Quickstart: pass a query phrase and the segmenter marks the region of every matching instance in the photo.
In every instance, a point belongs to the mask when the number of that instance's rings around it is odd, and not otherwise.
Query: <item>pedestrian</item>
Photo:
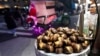
[[[16,36],[16,27],[17,27],[14,19],[12,13],[11,13],[9,8],[6,8],[5,11],[5,15],[4,16],[5,22],[7,25],[8,30],[10,30],[11,34],[14,34],[12,35]]]
[[[33,28],[34,27],[36,26],[38,21],[37,20],[37,13],[35,5],[32,3],[31,3],[29,8],[29,12],[27,17],[27,21],[29,25],[30,24]]]
[[[90,3],[90,8],[88,8],[88,10],[84,15],[84,22],[83,31],[86,35],[87,33],[87,36],[92,37],[93,36],[93,32],[97,29],[96,28],[97,23],[96,25],[98,16],[96,9],[96,5],[92,3],[91,5]],[[79,26],[80,17],[77,24],[78,28]],[[90,32],[92,33],[89,33]],[[92,35],[91,36],[91,34],[92,34]]]
[[[75,4],[74,0],[71,0],[71,14],[73,15],[75,12]]]
[[[15,20],[16,23],[17,21],[17,26],[21,26],[22,21],[21,17],[21,13],[19,9],[17,8],[15,8],[13,12],[13,16]]]

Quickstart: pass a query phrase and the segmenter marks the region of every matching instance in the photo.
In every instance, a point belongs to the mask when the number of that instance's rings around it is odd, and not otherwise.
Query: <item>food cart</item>
[[[91,26],[95,28],[93,29],[91,34],[92,34],[91,39],[89,34],[90,34],[90,26],[88,25],[86,26],[86,24],[85,23],[87,23],[85,22],[85,19],[84,19],[85,17],[84,17],[84,11],[86,13],[88,11],[88,5],[89,5],[87,0],[86,1],[82,0],[81,1],[79,5],[81,5],[81,9],[79,15],[80,15],[78,23],[80,24],[78,25],[78,29],[74,29],[74,31],[77,31],[77,33],[79,33],[79,37],[82,37],[84,35],[83,33],[85,33],[86,35],[85,35],[84,41],[89,41],[89,45],[85,49],[83,48],[82,51],[78,52],[76,52],[73,46],[74,44],[66,45],[66,46],[64,45],[64,43],[63,43],[64,47],[65,47],[69,49],[70,48],[70,49],[73,49],[73,51],[70,51],[68,52],[68,50],[67,49],[65,49],[66,51],[62,51],[62,52],[61,51],[62,49],[60,49],[60,51],[59,51],[59,49],[57,49],[59,52],[55,51],[55,48],[64,48],[60,46],[60,47],[58,47],[59,45],[57,47],[55,47],[57,42],[56,41],[53,41],[48,38],[48,36],[47,36],[49,33],[51,33],[51,32],[49,32],[49,30],[52,31],[54,30],[55,31],[59,32],[59,29],[61,30],[59,34],[63,34],[61,32],[65,33],[62,31],[62,28],[63,30],[66,30],[68,29],[70,30],[73,31],[73,29],[67,28],[66,27],[58,27],[58,28],[55,28],[55,29],[51,27],[44,32],[42,32],[42,34],[41,34],[37,38],[35,42],[35,45],[34,46],[35,46],[35,51],[37,56],[87,56],[89,53],[91,53],[93,49],[97,48],[98,47],[97,44],[98,44],[99,40],[98,38],[100,34],[99,34],[100,31],[99,30],[99,21],[100,21],[99,16],[98,16],[98,19],[96,20],[97,21],[97,24],[95,26]],[[47,5],[43,3],[47,1],[45,0],[42,1],[42,5],[43,5],[43,11],[42,12],[43,12],[43,15],[45,15],[46,18],[45,19],[44,18],[42,19],[43,20],[42,23],[46,24],[47,23],[53,21],[57,16],[56,17],[51,17],[51,19],[49,20],[47,19],[47,17],[50,14],[50,11],[53,11],[53,12],[51,12],[51,14],[53,14],[53,16],[55,16],[56,11],[54,10],[54,7],[53,7],[55,4],[54,4],[55,1],[52,0],[53,2],[51,2],[51,4],[48,5],[52,5],[51,7],[50,6],[48,6],[49,8],[53,8],[53,9],[50,10],[46,10],[45,6]],[[99,15],[98,6],[96,1],[94,1],[95,7],[96,8],[96,11],[98,15]],[[71,43],[73,43],[73,40],[74,38],[71,38],[71,36],[73,36],[73,34],[71,34],[72,35],[65,38],[66,39],[67,38],[67,39],[70,39],[72,42]],[[46,45],[48,45],[48,42],[50,42],[49,45],[53,45],[53,47],[50,46],[48,47]],[[79,44],[78,39],[77,42],[74,43]],[[50,52],[50,50],[54,49],[53,53],[52,51]],[[46,48],[52,48],[52,49],[48,49],[46,50]],[[67,35],[69,34],[69,32],[67,32]],[[38,1],[34,1],[38,3]],[[64,39],[60,41],[64,41]],[[55,30],[55,29],[58,29],[58,30]],[[88,42],[85,42],[85,43],[88,43]],[[43,35],[42,37],[40,36]],[[32,2],[33,0],[31,0]],[[41,6],[40,4],[39,6]],[[88,16],[87,14],[86,16]],[[42,41],[44,41],[43,43]],[[59,52],[61,52],[60,54]],[[52,3],[53,3],[53,6]],[[49,11],[49,14],[48,11]],[[47,34],[47,35],[44,35]],[[51,44],[52,41],[52,44]],[[84,4],[86,4],[84,5]],[[38,6],[36,5],[38,7]],[[45,21],[45,20],[47,20]],[[47,21],[49,21],[47,22]],[[54,34],[56,34],[54,33]],[[81,36],[81,35],[83,35]],[[59,41],[57,40],[57,41]],[[44,42],[46,42],[44,43]],[[53,43],[55,43],[53,44]],[[47,44],[45,45],[45,44]],[[69,46],[71,46],[69,47]],[[98,50],[96,49],[96,50]],[[40,2],[40,1],[39,1]],[[49,2],[48,3],[49,3]],[[40,7],[39,7],[40,8]],[[40,11],[40,10],[39,10]],[[44,12],[43,11],[44,11]],[[39,12],[38,12],[39,13]],[[42,15],[42,14],[41,14]],[[41,20],[40,20],[41,21]],[[95,22],[96,23],[96,22]],[[59,28],[59,29],[58,28]],[[53,29],[53,30],[52,29]],[[57,34],[58,34],[58,33]],[[50,37],[50,36],[49,36]],[[77,38],[77,37],[76,37]],[[79,38],[80,39],[80,38]],[[71,39],[72,39],[72,40]],[[65,42],[66,43],[66,42]],[[78,42],[78,43],[77,42]],[[83,42],[82,42],[83,43]],[[58,43],[59,44],[59,43]],[[68,43],[67,43],[68,44]],[[80,43],[81,44],[81,43]],[[46,48],[45,48],[46,47]],[[72,48],[71,48],[72,47]],[[63,49],[64,50],[64,49]],[[48,51],[49,50],[49,51]],[[46,51],[47,51],[47,52]]]

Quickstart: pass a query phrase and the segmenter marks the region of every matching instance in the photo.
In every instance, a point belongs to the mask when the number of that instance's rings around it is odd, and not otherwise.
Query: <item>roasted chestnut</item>
[[[62,41],[61,42],[65,39],[62,37],[58,37],[58,41]]]
[[[84,49],[87,48],[88,44],[89,46],[89,41],[84,41],[84,43],[82,43],[82,46]]]
[[[77,32],[73,33],[74,36],[78,37],[80,34]]]
[[[59,36],[60,35],[64,34],[64,32],[58,32]]]
[[[70,47],[71,43],[71,42],[69,38],[62,40],[64,41],[64,45],[69,45]]]
[[[69,31],[69,28],[67,27],[63,28],[64,30],[64,31],[68,32],[66,31]]]
[[[77,42],[77,37],[75,36],[70,36],[70,40],[73,42]]]
[[[64,53],[69,54],[73,53],[73,49],[72,46],[66,46],[64,49]]]
[[[49,28],[48,30],[50,31],[54,28]]]
[[[43,36],[41,35],[37,37],[37,43],[38,43],[42,42]]]
[[[46,52],[53,53],[54,51],[54,47],[51,45],[47,45]]]
[[[73,47],[75,53],[77,53],[81,52],[82,48],[81,44],[76,44],[78,43],[74,44],[73,44],[72,48]]]
[[[41,35],[37,37],[37,40],[41,40],[43,37],[43,35]]]
[[[45,43],[50,41],[50,37],[46,36],[44,36],[42,40],[44,43]]]
[[[63,53],[63,48],[55,48],[55,53],[59,54],[62,53]]]
[[[65,39],[67,38],[67,35],[66,34],[62,34],[61,37]]]
[[[57,41],[59,39],[57,38],[61,36],[58,34],[54,34],[53,39],[52,37],[53,41]]]
[[[69,29],[70,30],[66,32],[66,33],[68,37],[72,35],[73,32]]]
[[[71,29],[71,30],[74,34],[76,31],[75,29]]]
[[[47,30],[45,33],[46,37],[49,33],[53,33],[51,31]]]
[[[48,37],[52,37],[53,35],[53,33],[48,33],[47,35]]]
[[[38,43],[38,48],[39,50],[43,50],[46,49],[46,44],[42,42]]]
[[[60,28],[57,28],[58,33],[59,32],[63,32],[64,31],[63,27],[58,27]]]
[[[61,41],[58,41],[54,42],[54,47],[59,48],[60,48],[64,45],[63,44]]]
[[[47,45],[52,46],[54,44],[52,42],[48,42]]]
[[[51,31],[53,34],[57,33],[57,30],[54,28],[52,28]]]

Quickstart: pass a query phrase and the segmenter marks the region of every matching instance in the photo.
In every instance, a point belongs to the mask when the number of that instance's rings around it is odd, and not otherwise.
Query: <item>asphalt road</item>
[[[3,42],[0,43],[0,55],[3,56],[36,56],[35,53],[34,44],[34,40],[36,39],[26,38],[21,37],[23,38],[19,37],[18,38],[14,38],[7,41]]]

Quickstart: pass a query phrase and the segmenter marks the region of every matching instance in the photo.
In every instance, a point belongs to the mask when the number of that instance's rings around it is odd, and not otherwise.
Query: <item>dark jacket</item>
[[[5,11],[5,14],[4,18],[7,25],[8,30],[9,29],[13,29],[17,27],[12,14],[8,9]]]

